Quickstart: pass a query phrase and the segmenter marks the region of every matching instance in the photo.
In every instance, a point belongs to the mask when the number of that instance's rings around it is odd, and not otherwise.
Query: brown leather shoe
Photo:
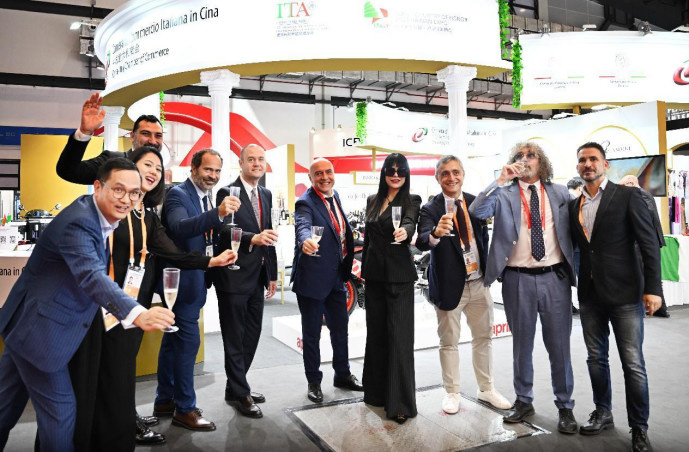
[[[173,399],[168,402],[158,404],[154,404],[153,415],[157,417],[162,417],[173,416],[175,409],[175,405]]]
[[[172,420],[172,424],[195,431],[213,431],[217,429],[214,423],[205,419],[202,415],[202,411],[197,408],[188,413],[180,413],[176,410]]]

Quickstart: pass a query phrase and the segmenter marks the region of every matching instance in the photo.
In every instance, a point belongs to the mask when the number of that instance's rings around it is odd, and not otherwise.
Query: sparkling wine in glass
[[[278,230],[278,228],[280,221],[281,213],[281,209],[277,208],[271,208],[271,213],[272,229],[276,231]],[[272,243],[271,242],[271,246],[276,246],[276,241]]]
[[[311,237],[312,240],[317,243],[321,240],[323,233],[324,227],[320,226],[312,226],[311,231],[312,234]],[[319,257],[321,256],[316,253],[318,252],[314,252],[311,256],[315,257]]]
[[[163,271],[163,288],[164,298],[168,309],[172,310],[177,297],[179,284],[180,270],[176,268],[165,268]],[[179,329],[176,325],[172,325],[162,330],[164,332],[175,332]]]
[[[456,205],[454,200],[452,199],[445,199],[446,214],[447,213],[455,214],[456,212]],[[450,232],[447,236],[454,236],[454,234]]]
[[[391,216],[394,229],[396,230],[400,227],[401,219],[401,210],[402,210],[401,206],[392,206]],[[392,244],[399,245],[402,243],[393,240]]]
[[[239,198],[241,193],[241,187],[231,186],[229,189],[230,196],[233,196]],[[228,225],[235,226],[237,225],[234,222],[234,211],[232,214],[231,221]]]
[[[242,234],[242,229],[237,227],[233,227],[231,231],[231,249],[236,253],[238,253],[240,247]],[[228,266],[228,270],[237,270],[241,268],[241,267],[235,264]]]

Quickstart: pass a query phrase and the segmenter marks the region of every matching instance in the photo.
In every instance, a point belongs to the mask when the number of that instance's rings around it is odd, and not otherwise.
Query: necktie
[[[258,188],[253,188],[251,194],[251,202],[256,219],[260,229],[262,229],[262,227],[260,219],[260,210],[258,198],[257,193]]]
[[[337,220],[338,217],[337,214],[337,211],[334,204],[334,197],[327,197],[329,198],[324,198],[328,201],[330,208],[331,211]]]
[[[209,202],[208,195],[205,195],[202,199],[203,204],[203,208],[204,212],[207,212],[209,209]]]
[[[459,228],[459,233],[461,240],[464,245],[465,251],[469,251],[471,245],[468,236],[468,230],[461,200],[456,200],[455,203],[457,207],[456,215],[457,221]]]
[[[542,222],[540,214],[540,206],[538,194],[535,186],[530,184],[528,188],[531,192],[530,203],[531,231],[531,236],[532,256],[538,261],[542,260],[545,255],[545,246],[543,237]]]

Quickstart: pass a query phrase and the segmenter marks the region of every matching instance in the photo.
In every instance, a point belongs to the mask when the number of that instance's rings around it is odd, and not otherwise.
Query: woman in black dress
[[[135,390],[136,358],[144,333],[138,327],[125,330],[120,323],[106,333],[101,309],[99,310],[89,331],[70,363],[70,373],[77,403],[77,413],[74,442],[76,451],[132,451],[135,447],[135,433],[142,428],[136,424]],[[237,255],[229,250],[218,256],[211,258],[197,252],[181,252],[166,234],[156,211],[156,206],[162,203],[165,190],[162,181],[163,170],[162,157],[156,148],[146,146],[129,152],[126,157],[136,163],[142,178],[143,203],[119,223],[112,236],[111,275],[116,283],[123,288],[132,259],[135,266],[143,266],[144,270],[136,301],[146,308],[150,307],[154,290],[161,271],[154,265],[156,259],[163,259],[180,268],[202,269],[232,263]],[[95,180],[95,174],[86,174],[94,171],[111,156],[105,152],[96,158],[82,162],[83,153],[60,157],[63,162],[71,160],[71,167],[82,180]],[[161,443],[165,437],[154,433]]]
[[[367,336],[363,374],[364,402],[376,406],[384,406],[388,417],[402,424],[407,418],[416,416],[414,360],[414,286],[417,276],[409,245],[416,228],[421,202],[420,196],[409,194],[410,184],[409,166],[406,159],[402,154],[393,153],[386,158],[381,172],[378,192],[367,199],[366,223],[362,261],[362,274],[365,284]],[[401,208],[400,224],[393,227],[392,215],[394,206]]]

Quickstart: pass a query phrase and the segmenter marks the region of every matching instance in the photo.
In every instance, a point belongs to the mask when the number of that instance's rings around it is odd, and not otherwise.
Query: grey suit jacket
[[[507,264],[508,258],[518,241],[521,222],[521,201],[517,184],[501,187],[494,181],[483,191],[476,198],[469,208],[469,213],[480,219],[486,219],[494,217],[492,238],[489,251],[484,284],[488,286],[502,275]],[[576,285],[576,280],[573,268],[573,249],[570,228],[568,205],[570,197],[567,187],[557,184],[545,183],[544,187],[549,200],[555,224],[557,239],[565,260],[566,271],[570,278],[571,285]]]

